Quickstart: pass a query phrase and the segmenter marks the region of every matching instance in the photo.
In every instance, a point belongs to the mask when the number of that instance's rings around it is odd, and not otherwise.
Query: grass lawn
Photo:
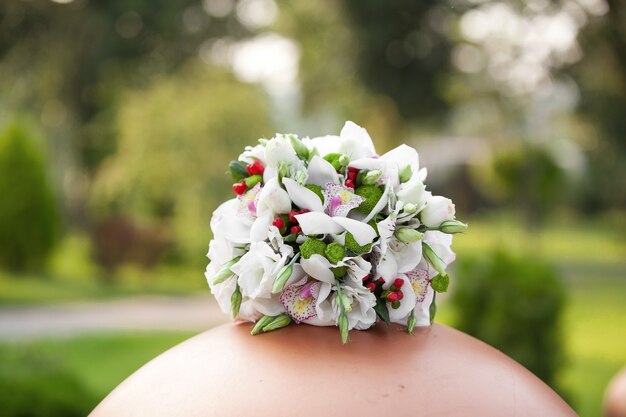
[[[192,334],[179,332],[134,332],[114,334],[85,336],[68,339],[46,340],[27,342],[11,343],[0,345],[0,374],[0,386],[7,381],[25,381],[21,374],[35,375],[21,384],[16,390],[29,391],[36,389],[26,385],[38,385],[37,379],[49,378],[49,367],[56,368],[51,385],[55,384],[54,379],[59,379],[59,373],[72,379],[89,394],[78,399],[84,403],[76,405],[83,410],[89,410],[96,406],[99,401],[124,379],[148,361],[169,348],[188,338]],[[24,398],[23,410],[31,409],[29,401],[37,401],[37,398]],[[4,394],[0,392],[0,404]],[[51,389],[49,384],[42,389]],[[29,416],[32,414],[20,414],[20,416]]]

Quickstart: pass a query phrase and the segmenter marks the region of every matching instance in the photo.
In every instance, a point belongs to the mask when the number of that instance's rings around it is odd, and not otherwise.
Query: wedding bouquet
[[[365,330],[380,321],[405,325],[410,333],[417,326],[431,325],[435,312],[435,293],[446,291],[449,283],[446,267],[456,258],[451,249],[452,234],[463,232],[468,226],[455,219],[455,206],[448,198],[433,195],[425,188],[426,168],[420,168],[417,150],[403,144],[379,157],[366,130],[347,121],[339,136],[308,138],[279,134],[271,139],[260,139],[258,145],[246,147],[237,160],[230,163],[235,198],[226,201],[215,210],[210,224],[215,239],[210,242],[208,256],[210,262],[205,273],[208,283],[222,310],[235,318],[256,323],[251,334],[279,329],[293,322],[321,326],[338,326],[344,344],[351,329]]]

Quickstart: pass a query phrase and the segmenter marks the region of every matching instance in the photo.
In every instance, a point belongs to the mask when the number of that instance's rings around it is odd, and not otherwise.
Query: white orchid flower
[[[396,238],[394,233],[397,227],[396,222],[397,210],[390,214],[387,218],[381,221],[377,224],[380,237],[379,244],[374,250],[374,263],[376,267],[377,274],[384,279],[386,284],[390,285],[393,280],[398,277],[398,273],[405,273],[415,268],[422,258],[422,248],[421,241],[410,243],[403,242]]]

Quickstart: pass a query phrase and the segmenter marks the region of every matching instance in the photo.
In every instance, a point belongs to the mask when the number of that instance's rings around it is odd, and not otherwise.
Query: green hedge
[[[16,270],[39,268],[45,261],[57,239],[59,224],[59,217],[53,192],[47,178],[45,162],[41,151],[33,142],[31,134],[23,124],[15,122],[8,126],[0,136],[0,266]]]
[[[22,351],[0,348],[0,355],[2,359],[0,363],[0,415],[7,417],[80,417],[86,416],[98,401],[83,386],[75,377],[52,359],[34,351]]]
[[[563,349],[561,337],[561,316],[564,305],[564,287],[553,269],[543,262],[531,257],[517,257],[500,251],[478,258],[467,258],[460,263],[452,301],[457,315],[456,328],[480,339],[502,351],[523,365],[549,385],[555,387],[556,372],[563,360]]]

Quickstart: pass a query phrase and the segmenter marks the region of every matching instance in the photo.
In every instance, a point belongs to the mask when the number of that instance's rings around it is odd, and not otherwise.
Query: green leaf
[[[374,305],[374,310],[375,310],[379,318],[384,321],[387,325],[390,325],[390,321],[389,314],[385,301],[377,297],[377,301],[375,307]]]
[[[234,182],[239,182],[244,179],[248,177],[249,175],[247,171],[246,166],[243,162],[239,161],[231,161],[229,165],[230,173],[232,177]]]
[[[431,287],[437,292],[442,293],[447,291],[449,284],[450,280],[448,275],[447,274],[443,275],[441,274],[436,275],[431,281]]]

